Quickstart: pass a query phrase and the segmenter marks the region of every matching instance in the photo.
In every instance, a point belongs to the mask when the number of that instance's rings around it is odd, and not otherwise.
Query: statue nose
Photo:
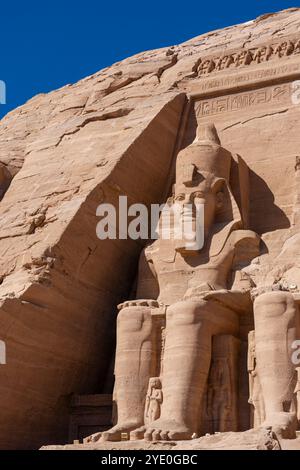
[[[188,204],[192,203],[192,199],[191,195],[187,194],[185,197],[184,203],[187,204]]]

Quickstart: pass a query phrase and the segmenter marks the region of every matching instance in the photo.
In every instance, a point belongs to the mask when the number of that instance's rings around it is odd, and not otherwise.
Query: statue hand
[[[139,299],[137,300],[129,300],[122,303],[121,303],[117,306],[118,310],[129,307],[136,307],[145,306],[153,308],[157,308],[161,306],[161,305],[157,300],[147,299]]]
[[[202,297],[213,290],[213,288],[207,283],[203,283],[203,284],[196,286],[195,286],[188,288],[184,296],[184,300],[188,300],[194,297]]]

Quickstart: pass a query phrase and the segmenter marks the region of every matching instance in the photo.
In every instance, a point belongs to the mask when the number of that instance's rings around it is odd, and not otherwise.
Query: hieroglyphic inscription
[[[248,49],[242,49],[230,52],[224,55],[216,57],[207,57],[200,61],[198,68],[198,76],[204,76],[216,72],[223,71],[230,68],[232,69],[257,64],[265,63],[270,61],[300,54],[300,40],[298,38],[291,40],[283,40],[279,42]]]
[[[286,84],[278,85],[240,93],[203,100],[196,103],[195,107],[196,111],[196,115],[200,117],[220,114],[226,112],[232,112],[261,105],[265,105],[269,103],[282,104],[287,103],[291,104],[291,93],[290,84]]]
[[[269,67],[261,70],[257,70],[246,73],[240,74],[236,74],[228,76],[223,76],[219,78],[215,78],[210,80],[206,80],[200,83],[197,83],[197,88],[199,91],[199,93],[204,93],[219,88],[231,88],[237,86],[241,86],[244,84],[257,81],[261,81],[274,79],[278,77],[293,74],[300,74],[300,62],[296,63],[285,64],[281,66],[275,67]]]

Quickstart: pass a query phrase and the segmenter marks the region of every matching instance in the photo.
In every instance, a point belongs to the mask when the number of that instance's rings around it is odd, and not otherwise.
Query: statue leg
[[[143,306],[136,306],[132,307],[127,307],[121,310],[117,319],[117,342],[116,353],[114,397],[116,402],[117,412],[117,424],[108,431],[102,432],[102,440],[116,441],[121,440],[121,433],[129,432],[134,429],[140,426],[144,423],[144,413],[145,401],[149,379],[153,374],[153,367],[155,367],[155,350],[153,353],[153,328],[152,323],[151,308]]]
[[[292,346],[293,341],[297,339],[297,306],[293,298],[292,294],[286,292],[278,291],[263,294],[256,299],[254,305],[257,372],[261,387],[262,394],[265,406],[265,421],[263,425],[272,426],[274,431],[283,437],[295,437],[295,428],[296,422],[294,413],[289,412],[289,404],[291,404],[293,399],[295,371],[295,366],[292,362],[292,355],[293,351]]]
[[[190,439],[193,433],[197,433],[201,423],[199,422],[203,395],[207,381],[211,358],[212,336],[218,334],[237,334],[239,322],[235,313],[216,302],[202,300],[197,302],[191,301],[181,301],[168,308],[166,322],[166,338],[163,365],[162,387],[163,399],[160,418],[146,427],[142,427],[131,434],[131,439],[144,438],[149,440]]]

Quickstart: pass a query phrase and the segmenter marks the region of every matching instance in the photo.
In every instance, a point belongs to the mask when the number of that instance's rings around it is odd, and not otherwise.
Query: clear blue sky
[[[5,80],[7,87],[7,105],[0,104],[0,117],[38,93],[50,91],[68,83],[72,83],[117,61],[141,51],[177,44],[207,31],[250,20],[261,14],[300,5],[293,2],[280,0],[271,1],[259,0],[245,0],[240,2],[228,0],[188,0],[179,2],[167,0],[135,1],[103,0],[68,0],[36,1],[32,0],[20,1],[1,2],[0,14],[1,22],[1,47],[0,80]]]

